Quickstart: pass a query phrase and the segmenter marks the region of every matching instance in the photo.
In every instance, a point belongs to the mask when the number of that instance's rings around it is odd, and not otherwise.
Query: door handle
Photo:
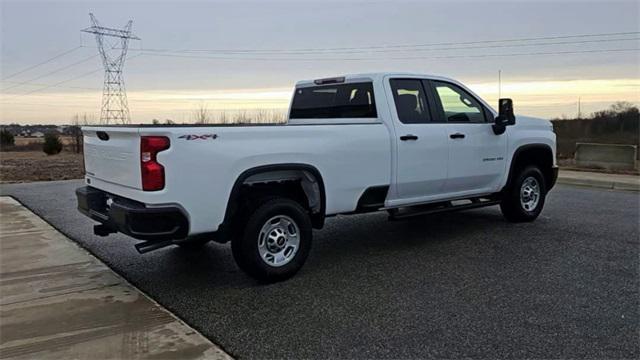
[[[411,134],[406,135],[400,136],[400,140],[404,141],[413,140],[418,140],[418,136]]]
[[[456,134],[451,134],[448,136],[452,139],[461,139],[465,138],[465,134],[459,133],[454,133]]]

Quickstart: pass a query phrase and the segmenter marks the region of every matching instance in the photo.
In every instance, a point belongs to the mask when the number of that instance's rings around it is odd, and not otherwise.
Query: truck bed
[[[83,127],[85,145],[86,183],[91,186],[115,195],[152,205],[180,204],[190,218],[190,234],[214,231],[223,220],[228,199],[235,181],[247,169],[276,164],[311,164],[322,174],[326,191],[326,215],[354,211],[359,198],[368,187],[391,184],[391,141],[389,132],[382,122],[355,123],[342,121],[335,124],[323,123],[301,124],[269,124],[233,125],[229,124],[169,125],[120,125]],[[140,148],[142,136],[163,136],[170,140],[170,148],[157,154],[157,161],[165,168],[166,186],[160,191],[143,191],[141,180]],[[99,139],[99,133],[106,133],[108,140]]]

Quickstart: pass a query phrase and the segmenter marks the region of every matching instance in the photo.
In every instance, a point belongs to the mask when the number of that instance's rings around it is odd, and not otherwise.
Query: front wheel
[[[311,248],[312,234],[311,222],[307,211],[295,201],[284,198],[275,198],[265,202],[249,214],[244,231],[232,240],[232,252],[238,266],[245,272],[259,281],[268,282],[275,282],[284,280],[294,275],[303,265]]]
[[[535,220],[541,212],[544,205],[546,194],[546,188],[542,172],[536,166],[530,166],[524,168],[517,173],[508,189],[506,189],[500,206],[503,214],[506,219],[513,222],[529,222]]]

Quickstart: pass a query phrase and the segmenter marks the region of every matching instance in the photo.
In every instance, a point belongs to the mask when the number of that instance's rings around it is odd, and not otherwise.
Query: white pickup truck
[[[550,121],[514,115],[510,98],[499,100],[499,113],[459,82],[443,77],[401,73],[373,73],[298,82],[295,87],[287,123],[263,125],[177,125],[93,126],[83,127],[86,176],[86,185],[76,190],[79,211],[101,223],[94,227],[95,234],[103,237],[118,231],[144,241],[135,245],[141,253],[174,244],[194,249],[211,240],[223,243],[230,241],[234,258],[241,269],[261,281],[269,282],[287,279],[301,268],[311,248],[313,228],[322,229],[326,217],[384,210],[394,219],[430,213],[499,205],[506,219],[513,222],[532,221],[540,214],[548,191],[553,187],[557,176],[555,135]]]

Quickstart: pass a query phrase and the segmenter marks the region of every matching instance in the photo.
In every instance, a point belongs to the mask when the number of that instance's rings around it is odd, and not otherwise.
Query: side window
[[[350,83],[344,84],[316,86],[300,88],[296,89],[293,100],[290,114],[290,118],[295,119],[341,118],[376,118],[377,114],[372,82],[364,82],[362,83]]]
[[[444,118],[447,122],[466,123],[482,123],[486,122],[484,108],[478,101],[465,91],[457,86],[448,83],[433,81],[433,86],[441,104],[444,112]]]
[[[399,119],[403,123],[407,124],[420,123],[428,123],[429,121],[427,102],[421,79],[392,79],[390,82]]]

